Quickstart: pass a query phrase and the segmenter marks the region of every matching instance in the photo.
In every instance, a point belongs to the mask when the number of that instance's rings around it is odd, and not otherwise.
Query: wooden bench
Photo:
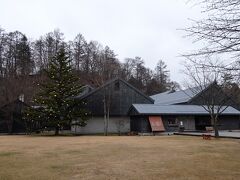
[[[213,131],[213,127],[211,126],[206,126],[206,131],[211,132]]]

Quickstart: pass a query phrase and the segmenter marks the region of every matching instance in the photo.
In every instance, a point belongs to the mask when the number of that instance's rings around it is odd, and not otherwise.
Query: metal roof
[[[80,98],[85,95],[89,93],[95,89],[89,85],[86,85],[81,87],[82,92],[77,96],[73,97],[76,98]]]
[[[73,98],[81,100],[83,99],[89,96],[90,96],[96,92],[104,88],[110,84],[115,82],[120,81],[122,82],[135,91],[143,96],[147,99],[152,102],[155,102],[153,101],[155,100],[150,97],[146,95],[138,89],[133,86],[126,81],[118,77],[117,78],[110,80],[103,85],[91,91],[90,92],[83,95],[80,95]]]
[[[209,114],[202,106],[198,105],[165,105],[147,104],[133,104],[132,108],[133,107],[139,114],[158,115],[200,115],[207,115]],[[240,115],[240,111],[239,111],[234,108],[230,106],[229,107],[223,106],[222,108],[226,108],[223,112],[222,111],[222,115]]]
[[[183,103],[187,102],[195,96],[202,91],[203,91],[203,89],[199,87],[193,87],[195,88],[191,88],[184,90],[182,90],[174,92],[169,91],[165,92],[150,96],[153,100],[154,98],[154,104],[163,105],[169,105],[174,104]]]

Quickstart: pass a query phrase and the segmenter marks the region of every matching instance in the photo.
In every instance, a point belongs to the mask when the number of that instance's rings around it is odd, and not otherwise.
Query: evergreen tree
[[[79,95],[81,91],[81,86],[78,85],[78,80],[72,72],[69,59],[66,55],[64,47],[61,47],[55,57],[51,59],[47,72],[48,82],[41,84],[40,92],[33,101],[41,108],[33,109],[29,109],[26,113],[26,119],[32,119],[36,121],[43,126],[55,129],[55,135],[58,135],[60,128],[64,127],[69,126],[74,122],[75,125],[85,125],[87,119],[86,117],[87,113],[84,109],[80,109],[83,102],[78,102],[72,97]]]

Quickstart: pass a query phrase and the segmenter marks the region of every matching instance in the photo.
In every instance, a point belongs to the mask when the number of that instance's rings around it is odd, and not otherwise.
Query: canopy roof
[[[133,104],[131,109],[130,110],[130,114],[132,113],[131,111],[133,110],[138,114],[145,115],[209,115],[209,111],[208,113],[202,106],[198,105],[166,105],[146,104]],[[223,106],[222,109],[226,109],[220,114],[225,115],[240,115],[240,111],[230,106],[229,107]],[[217,105],[216,108],[217,110]]]
[[[150,96],[153,100],[154,98],[154,104],[162,105],[166,105],[175,104],[183,103],[187,102],[194,97],[199,93],[203,91],[203,89],[199,87],[195,87],[193,88],[188,88],[190,89],[176,91],[174,92],[168,91],[154,95]]]

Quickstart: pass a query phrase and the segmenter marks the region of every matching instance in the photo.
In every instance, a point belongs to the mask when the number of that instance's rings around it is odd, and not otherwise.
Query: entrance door
[[[196,130],[206,130],[206,126],[211,126],[211,122],[210,117],[206,116],[199,116],[195,117],[195,122]]]

